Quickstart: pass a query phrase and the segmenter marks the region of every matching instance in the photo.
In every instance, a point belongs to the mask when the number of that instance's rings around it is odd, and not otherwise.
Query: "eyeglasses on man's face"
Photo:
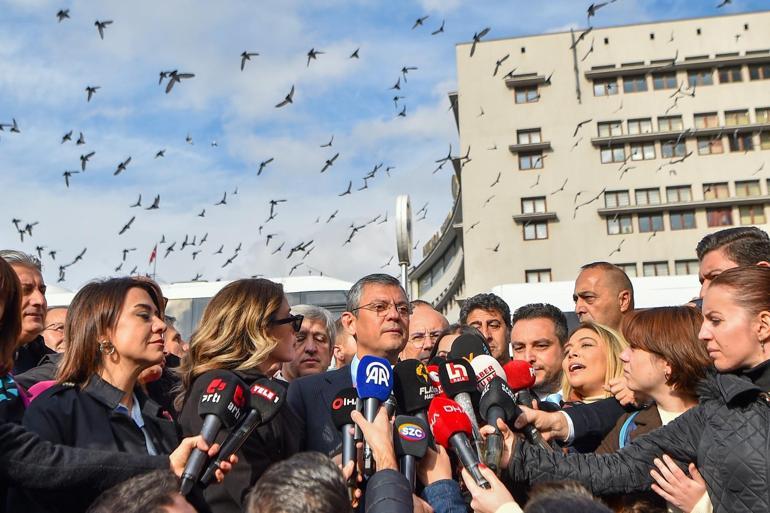
[[[353,312],[362,309],[374,312],[379,317],[385,317],[391,308],[395,308],[398,314],[402,317],[408,317],[412,312],[412,306],[408,303],[405,302],[401,303],[397,303],[381,301],[375,301],[368,304],[352,309]]]
[[[270,322],[274,325],[290,324],[294,332],[299,332],[301,328],[302,323],[304,319],[304,316],[299,314],[294,314],[282,319],[275,319]]]
[[[439,338],[441,334],[440,329],[435,331],[426,331],[416,332],[412,334],[409,338],[409,342],[418,348],[423,347],[428,340],[435,342]]]

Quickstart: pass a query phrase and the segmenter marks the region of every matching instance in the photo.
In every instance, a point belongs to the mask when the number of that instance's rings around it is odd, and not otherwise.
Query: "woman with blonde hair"
[[[192,337],[189,350],[182,359],[179,369],[182,390],[177,398],[177,407],[181,410],[179,420],[184,434],[199,434],[203,422],[197,413],[198,401],[208,380],[198,378],[210,370],[230,370],[248,385],[268,374],[269,370],[278,364],[293,361],[297,332],[301,327],[303,316],[291,314],[288,302],[281,285],[265,279],[241,279],[228,284],[210,300],[204,312],[198,329]],[[238,454],[240,462],[222,486],[209,487],[203,492],[213,513],[240,512],[249,489],[272,463],[285,459],[299,451],[302,434],[297,431],[300,423],[288,407],[283,407],[272,421],[255,429]]]
[[[621,376],[623,370],[620,354],[629,346],[622,335],[610,328],[594,322],[589,321],[578,324],[564,347],[562,396],[565,403],[589,403],[606,398],[612,395],[604,388],[609,385],[610,381]]]

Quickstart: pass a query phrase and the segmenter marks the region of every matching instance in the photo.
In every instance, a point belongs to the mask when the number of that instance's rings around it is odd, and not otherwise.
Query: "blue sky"
[[[350,0],[259,2],[253,0],[169,1],[2,0],[0,23],[0,123],[18,122],[21,133],[0,132],[0,190],[5,191],[0,226],[0,246],[33,252],[42,245],[45,279],[55,285],[59,269],[87,246],[84,260],[68,268],[61,286],[73,289],[96,277],[150,270],[148,255],[162,236],[176,248],[164,259],[166,244],[160,244],[157,274],[159,281],[188,281],[198,274],[209,281],[255,275],[284,276],[297,264],[294,274],[323,274],[349,280],[377,271],[396,274],[394,213],[396,195],[410,194],[414,211],[428,203],[426,218],[414,223],[417,262],[423,245],[438,228],[451,207],[449,165],[434,175],[435,160],[444,156],[449,144],[459,147],[447,96],[456,84],[454,44],[468,41],[475,32],[491,26],[490,38],[503,38],[585,26],[587,1],[553,0],[548,2],[432,0],[398,1]],[[718,11],[714,0],[620,0],[600,10],[594,24],[601,26],[768,9],[768,1],[736,0]],[[158,84],[159,71],[175,69],[197,75],[176,85],[169,95]],[[401,80],[399,107],[406,105],[406,117],[397,117],[391,88],[404,65],[418,67]],[[387,211],[388,223],[366,225],[346,246],[351,224],[359,226]],[[80,155],[95,152],[84,173],[74,174],[67,189],[62,172],[80,169]],[[22,244],[11,219],[38,223]],[[288,248],[312,240],[311,254],[288,257]],[[295,85],[294,103],[279,110],[274,107]],[[198,240],[208,232],[207,243],[180,249],[184,236]],[[287,199],[276,207],[277,217],[267,223],[270,199]],[[362,192],[363,178],[379,162],[384,165]],[[93,21],[112,20],[101,41]],[[260,52],[240,71],[240,52]],[[306,53],[312,48],[326,52],[306,66]],[[90,103],[86,101],[85,86],[100,86]],[[125,171],[113,177],[118,162],[133,158]],[[231,265],[222,267],[240,242],[242,249]],[[325,161],[340,152],[331,169],[320,173]],[[57,23],[57,10],[69,9],[70,18]],[[275,158],[258,177],[259,161]],[[144,210],[160,194],[160,209]],[[135,215],[135,221],[122,236],[118,230]],[[415,19],[428,15],[423,26],[412,29]],[[352,182],[352,195],[337,196]],[[227,191],[227,205],[214,206]],[[142,208],[129,208],[142,194]],[[444,20],[445,32],[431,36]],[[87,144],[74,144],[81,131]],[[320,148],[334,135],[332,148]],[[360,59],[347,58],[358,47]],[[60,141],[72,129],[72,141]],[[166,157],[153,158],[163,148]],[[123,263],[123,248],[131,250]],[[383,170],[393,165],[390,178]],[[47,253],[56,250],[55,262]]]

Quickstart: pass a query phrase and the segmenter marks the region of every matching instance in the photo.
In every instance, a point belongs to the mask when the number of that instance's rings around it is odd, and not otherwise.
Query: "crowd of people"
[[[265,279],[239,279],[228,284],[210,300],[190,341],[185,341],[167,314],[161,286],[146,277],[121,277],[91,282],[80,289],[67,307],[47,308],[42,270],[37,258],[12,249],[0,252],[0,511],[17,512],[348,512],[622,512],[770,512],[770,237],[760,229],[742,226],[707,234],[695,249],[700,265],[701,294],[685,305],[635,309],[633,284],[621,268],[607,262],[589,262],[580,269],[574,284],[575,324],[553,305],[534,302],[512,311],[502,298],[487,292],[465,299],[455,325],[427,302],[409,299],[398,279],[384,274],[365,275],[349,289],[345,311],[338,318],[316,305],[290,305],[281,285]]]

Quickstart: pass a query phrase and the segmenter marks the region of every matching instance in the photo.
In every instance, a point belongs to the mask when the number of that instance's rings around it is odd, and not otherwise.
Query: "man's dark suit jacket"
[[[349,365],[338,369],[296,379],[290,383],[287,400],[289,406],[302,421],[302,428],[304,443],[302,449],[308,451],[317,451],[330,455],[340,450],[341,444],[341,435],[332,422],[330,406],[332,401],[338,392],[353,385]]]

